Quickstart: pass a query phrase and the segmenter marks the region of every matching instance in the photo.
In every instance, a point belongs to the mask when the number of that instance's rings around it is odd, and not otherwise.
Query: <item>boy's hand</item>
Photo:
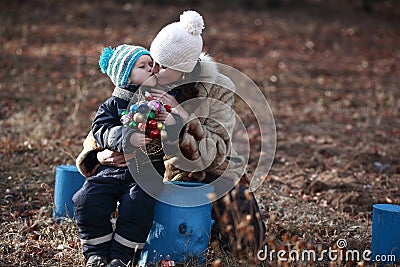
[[[133,146],[138,147],[144,146],[149,143],[152,139],[147,137],[146,136],[145,134],[136,132],[132,134],[130,138],[130,142]]]

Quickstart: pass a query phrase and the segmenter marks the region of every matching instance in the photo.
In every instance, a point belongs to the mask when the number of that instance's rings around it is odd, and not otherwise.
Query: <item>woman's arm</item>
[[[122,168],[123,167],[127,167],[129,160],[136,156],[133,154],[129,154],[118,152],[113,151],[100,147],[97,142],[93,136],[91,130],[83,142],[83,149],[78,156],[76,160],[76,165],[78,169],[83,176],[88,177],[93,176],[96,172],[97,168],[101,165],[113,166]]]
[[[95,174],[97,169],[100,165],[100,163],[97,158],[97,153],[100,151],[104,150],[96,141],[91,131],[89,131],[89,132],[83,143],[83,149],[80,153],[76,159],[76,165],[79,171],[83,176],[88,177],[89,177]]]
[[[186,150],[192,155],[198,155],[201,163],[198,167],[205,170],[212,171],[224,162],[231,152],[231,141],[233,129],[236,123],[234,109],[233,111],[234,94],[231,90],[215,85],[214,85],[209,97],[202,100],[199,108],[189,115],[181,145],[182,153]],[[193,152],[193,147],[196,151]]]
[[[165,180],[202,180],[206,177],[206,173],[213,175],[216,178],[223,174],[231,178],[236,182],[243,176],[245,165],[243,158],[238,156],[232,148],[232,144],[231,140],[236,121],[233,107],[234,99],[234,86],[230,79],[223,75],[219,75],[219,79],[216,84],[212,85],[207,92],[207,97],[201,99],[197,105],[189,102],[188,111],[190,108],[194,111],[189,114],[179,146],[182,155],[176,154],[172,154],[167,155]]]

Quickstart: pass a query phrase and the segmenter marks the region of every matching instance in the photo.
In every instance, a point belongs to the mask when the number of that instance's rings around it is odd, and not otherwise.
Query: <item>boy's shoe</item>
[[[86,267],[107,267],[108,265],[107,259],[104,257],[97,255],[93,255],[91,256],[90,256],[86,264]]]
[[[130,262],[126,264],[122,261],[119,259],[114,259],[110,262],[109,267],[128,267],[128,266],[130,267],[131,266],[131,262]]]

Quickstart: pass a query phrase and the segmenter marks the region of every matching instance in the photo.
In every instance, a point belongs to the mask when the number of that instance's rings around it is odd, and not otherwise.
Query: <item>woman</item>
[[[198,181],[213,184],[218,197],[230,191],[226,197],[217,200],[213,214],[213,219],[217,222],[213,227],[211,239],[220,241],[221,247],[233,250],[243,248],[245,243],[255,250],[264,243],[265,226],[259,214],[259,209],[252,193],[247,190],[248,181],[245,175],[245,163],[242,157],[237,156],[232,146],[231,138],[235,123],[235,113],[232,106],[234,102],[234,85],[229,78],[219,73],[216,65],[210,57],[202,53],[203,41],[201,35],[204,25],[202,17],[196,11],[186,11],[180,17],[180,21],[167,25],[157,34],[150,47],[150,53],[154,61],[153,70],[158,86],[165,89],[152,89],[151,93],[153,97],[174,108],[173,113],[180,116],[183,126],[179,136],[175,138],[177,147],[174,148],[173,142],[166,145],[164,161],[166,171],[163,179],[167,181],[175,180]],[[93,175],[100,164],[111,164],[115,166],[127,166],[123,154],[101,149],[89,134],[84,143],[84,149],[78,157],[76,164],[83,175],[88,176]],[[239,225],[241,220],[249,222],[242,233]],[[171,88],[167,94],[165,88]],[[258,251],[252,251],[254,256]],[[234,244],[229,236],[233,238]]]

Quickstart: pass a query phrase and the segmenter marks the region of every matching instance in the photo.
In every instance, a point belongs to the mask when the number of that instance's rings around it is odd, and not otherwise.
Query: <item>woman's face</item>
[[[177,81],[182,78],[183,73],[169,68],[164,67],[159,64],[155,62],[154,63],[152,69],[152,73],[155,75],[159,85],[166,85]]]
[[[132,68],[129,78],[129,83],[141,85],[155,86],[155,80],[153,79],[148,79],[153,76],[152,69],[153,65],[153,61],[151,57],[148,55],[141,55],[136,61],[133,67]]]

